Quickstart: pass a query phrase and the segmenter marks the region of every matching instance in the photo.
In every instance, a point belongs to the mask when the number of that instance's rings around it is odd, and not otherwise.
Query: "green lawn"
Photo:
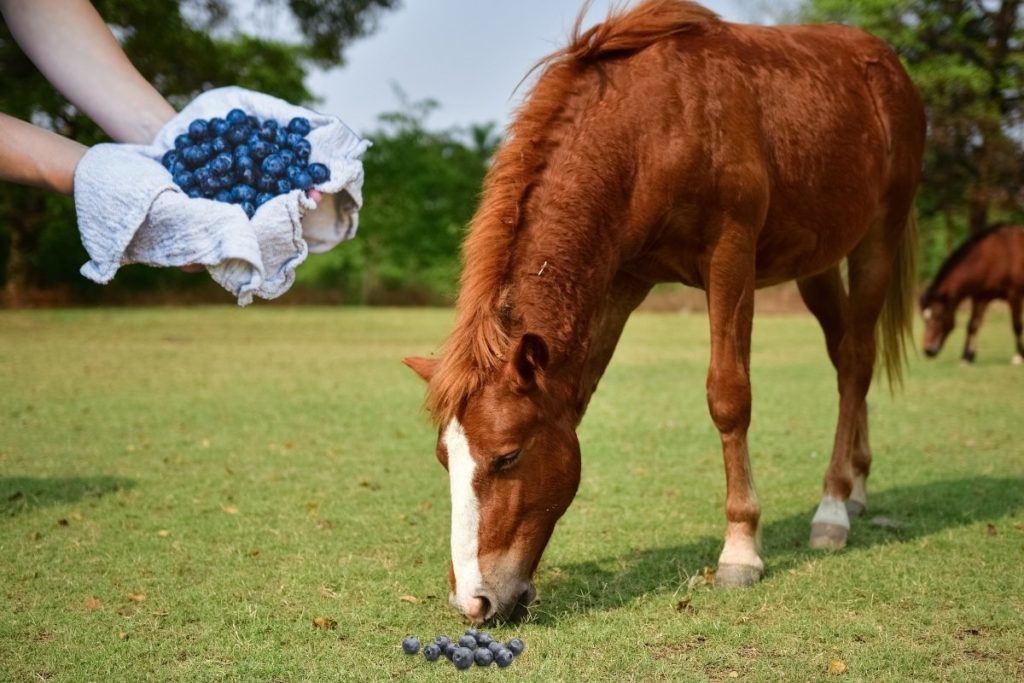
[[[811,553],[805,545],[835,427],[834,377],[816,325],[808,316],[759,317],[755,324],[752,459],[763,511],[765,579],[750,591],[724,592],[702,585],[703,568],[715,564],[724,523],[724,480],[717,437],[704,405],[707,323],[700,315],[637,314],[580,428],[585,462],[579,495],[557,530],[536,578],[541,600],[528,623],[493,629],[500,638],[522,635],[529,649],[510,669],[457,673],[450,665],[402,656],[398,644],[406,634],[456,633],[464,626],[447,605],[448,502],[446,473],[434,460],[434,431],[421,410],[423,386],[398,359],[435,350],[448,328],[451,313],[427,310],[287,309],[235,308],[4,312],[0,323],[0,679],[16,681],[318,681],[484,677],[495,680],[1024,680],[1024,368],[1008,365],[1012,349],[1005,311],[993,312],[981,334],[978,365],[961,368],[953,347],[935,362],[914,358],[903,394],[872,393],[874,464],[867,517],[854,522],[849,548],[836,554]],[[336,620],[336,629],[314,628],[318,616]]]

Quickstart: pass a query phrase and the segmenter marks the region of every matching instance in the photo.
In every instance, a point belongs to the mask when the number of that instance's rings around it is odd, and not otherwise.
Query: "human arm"
[[[132,65],[109,29],[93,6],[85,0],[0,0],[0,12],[19,45],[50,82],[117,142],[149,144],[165,123],[175,115],[174,109]]]
[[[75,168],[88,148],[72,140],[12,117],[0,113],[0,180],[33,186],[68,195],[72,193]]]

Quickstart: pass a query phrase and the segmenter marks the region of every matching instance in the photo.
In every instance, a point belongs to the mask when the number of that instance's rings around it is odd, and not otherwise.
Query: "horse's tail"
[[[914,306],[914,293],[916,285],[917,269],[918,229],[916,211],[912,203],[899,247],[894,257],[892,274],[876,331],[881,333],[881,343],[876,346],[887,376],[890,390],[897,386],[902,386],[903,366],[907,359],[907,339],[912,337]]]

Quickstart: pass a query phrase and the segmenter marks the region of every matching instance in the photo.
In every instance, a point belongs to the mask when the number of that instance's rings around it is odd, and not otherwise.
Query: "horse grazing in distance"
[[[705,290],[709,309],[710,361],[706,389],[711,417],[721,436],[726,482],[726,531],[715,582],[728,586],[751,586],[764,571],[758,543],[760,514],[746,443],[752,408],[749,364],[755,287],[796,279],[803,299],[820,323],[838,377],[839,419],[820,504],[810,526],[812,547],[842,548],[849,530],[848,509],[863,510],[870,457],[865,399],[878,351],[892,378],[898,376],[913,308],[915,237],[913,205],[920,174],[925,122],[921,99],[891,48],[868,34],[842,26],[758,27],[728,23],[692,1],[647,0],[583,32],[578,21],[569,45],[549,56],[493,162],[465,243],[455,326],[437,358],[406,358],[405,362],[428,382],[427,407],[438,427],[437,457],[449,472],[452,507],[450,601],[475,624],[520,613],[536,594],[531,579],[558,520],[574,498],[582,469],[576,429],[611,357],[627,318],[656,282],[675,281]],[[839,269],[844,258],[848,265],[848,291]]]
[[[976,337],[988,305],[994,300],[1005,300],[1009,303],[1016,350],[1011,362],[1018,364],[1024,362],[1024,325],[1022,321],[1022,302],[1024,298],[1024,226],[1001,224],[971,236],[947,257],[936,276],[921,297],[920,304],[925,324],[923,343],[925,355],[930,358],[937,356],[955,323],[956,310],[964,299],[971,299],[971,309],[962,361],[973,364],[977,353]]]

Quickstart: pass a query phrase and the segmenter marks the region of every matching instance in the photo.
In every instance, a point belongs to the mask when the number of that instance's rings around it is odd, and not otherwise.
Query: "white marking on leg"
[[[453,419],[446,428],[444,439],[448,455],[448,467],[450,478],[451,502],[451,554],[456,586],[455,602],[459,608],[464,610],[483,584],[478,559],[479,505],[473,486],[475,466],[465,432],[458,420]]]
[[[812,524],[824,523],[840,526],[848,530],[850,526],[848,514],[844,502],[838,500],[827,494],[825,494],[812,520]]]
[[[849,499],[855,501],[866,507],[866,478],[863,474],[858,474],[853,477],[852,491]]]
[[[744,525],[736,524],[729,524],[726,533],[725,544],[718,561],[719,566],[726,564],[751,566],[763,571],[763,564],[758,552],[759,543],[757,538],[750,535]]]
[[[1011,360],[1011,365],[1019,365],[1024,364],[1024,357],[1020,354],[1015,354]]]

